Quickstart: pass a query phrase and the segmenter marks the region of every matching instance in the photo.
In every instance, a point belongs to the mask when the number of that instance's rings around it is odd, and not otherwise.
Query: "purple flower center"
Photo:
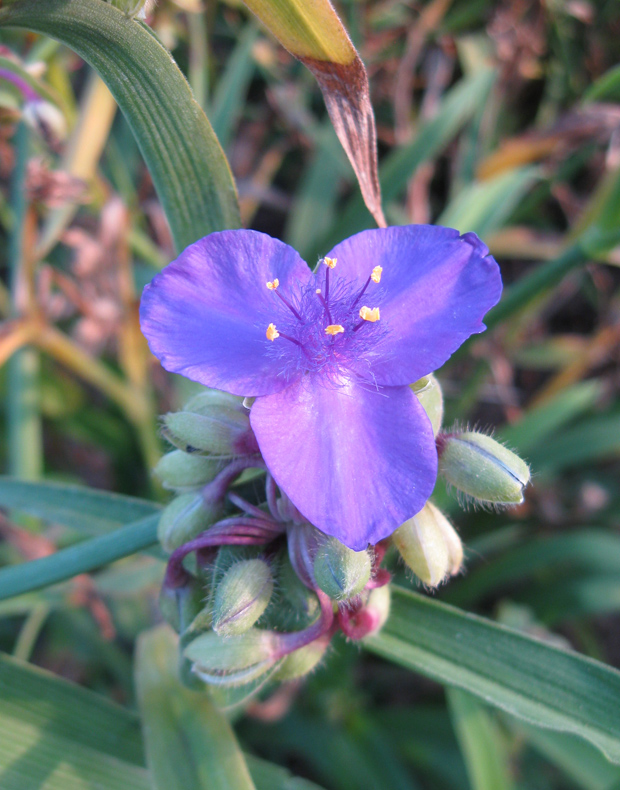
[[[274,320],[267,329],[266,335],[270,354],[278,363],[282,376],[289,380],[299,379],[300,375],[320,373],[326,383],[338,386],[353,373],[358,381],[372,381],[371,367],[373,358],[381,354],[380,345],[390,330],[380,311],[384,291],[380,287],[381,267],[376,267],[371,271],[364,286],[360,289],[334,272],[336,259],[325,258],[320,263],[320,269],[315,282],[301,287],[295,292],[283,293],[278,280],[267,283],[267,288],[274,293]]]

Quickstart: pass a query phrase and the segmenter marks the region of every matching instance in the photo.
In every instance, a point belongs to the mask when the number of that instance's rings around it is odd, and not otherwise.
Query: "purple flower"
[[[213,233],[190,246],[145,288],[141,306],[141,324],[151,348],[166,369],[212,387],[238,395],[257,396],[249,415],[263,458],[280,487],[309,522],[356,551],[379,542],[422,508],[435,486],[437,455],[431,423],[408,385],[440,367],[469,336],[484,330],[482,317],[500,299],[501,281],[497,264],[477,236],[441,227],[418,225],[364,231],[340,243],[322,260],[314,274],[293,248],[260,232],[237,230]]]

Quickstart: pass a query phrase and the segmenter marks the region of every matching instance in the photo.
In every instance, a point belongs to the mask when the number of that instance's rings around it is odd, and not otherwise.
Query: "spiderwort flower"
[[[282,490],[308,521],[357,552],[382,540],[421,509],[432,492],[437,472],[437,455],[431,423],[409,385],[437,369],[471,335],[485,330],[481,318],[500,299],[501,281],[497,265],[477,235],[440,227],[420,225],[364,231],[340,243],[320,262],[314,274],[293,248],[264,234],[247,230],[215,232],[191,245],[144,289],[141,307],[141,326],[153,352],[168,370],[231,394],[255,397],[249,418],[265,463]]]

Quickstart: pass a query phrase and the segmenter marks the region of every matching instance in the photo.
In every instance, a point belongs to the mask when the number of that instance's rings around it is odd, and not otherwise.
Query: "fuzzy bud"
[[[463,560],[463,549],[459,536],[444,515],[429,501],[417,515],[408,520],[393,533],[392,539],[403,559],[407,565],[423,583],[431,587],[437,587],[446,577],[458,573]]]
[[[197,488],[212,480],[223,466],[220,460],[204,456],[190,455],[180,450],[175,450],[163,456],[154,468],[154,473],[161,481],[164,488],[180,491],[186,491]]]
[[[276,663],[276,647],[274,633],[250,627],[244,634],[223,637],[211,631],[202,634],[192,641],[184,650],[184,654],[193,664],[193,672],[205,682],[215,685],[240,685],[248,683],[266,673]]]
[[[258,450],[256,440],[250,426],[248,414],[228,407],[223,407],[208,415],[187,411],[167,413],[163,418],[165,427],[164,432],[171,443],[188,453],[197,452],[204,452],[226,457],[255,454]]]
[[[513,505],[523,502],[523,491],[530,479],[530,471],[528,465],[514,453],[492,438],[484,434],[471,431],[443,434],[438,437],[439,472],[449,483],[465,494],[483,502],[502,505]]]
[[[353,551],[334,538],[328,538],[318,551],[314,561],[314,577],[320,589],[333,600],[345,601],[358,594],[362,591],[369,580],[371,572],[371,561],[367,551]]]
[[[170,554],[178,547],[191,540],[210,526],[219,517],[219,509],[209,506],[200,494],[188,493],[177,497],[169,503],[162,513],[158,527],[158,538],[164,550]]]
[[[443,396],[440,384],[432,374],[423,378],[411,385],[411,387],[429,417],[435,437],[441,429],[444,409],[443,404]]]
[[[329,638],[320,638],[286,656],[281,665],[273,676],[273,681],[285,682],[300,678],[314,670],[324,656],[330,641]]]
[[[252,627],[265,611],[271,598],[274,585],[273,577],[268,563],[264,560],[256,558],[237,562],[229,568],[216,589],[213,612],[213,629],[219,636],[228,636],[242,634]]]
[[[391,600],[391,592],[389,584],[387,584],[370,591],[369,597],[365,608],[375,620],[375,625],[373,630],[368,635],[376,633],[383,627],[389,616]]]

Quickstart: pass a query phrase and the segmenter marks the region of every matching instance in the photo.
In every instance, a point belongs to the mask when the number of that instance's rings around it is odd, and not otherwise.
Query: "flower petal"
[[[381,358],[373,362],[372,372],[377,383],[391,386],[411,383],[439,368],[470,335],[484,331],[483,315],[499,301],[502,286],[499,268],[486,247],[473,232],[461,236],[457,230],[436,226],[412,225],[363,231],[338,244],[327,256],[338,259],[337,272],[361,288],[376,265],[383,268],[380,285],[370,283],[364,297],[366,303],[374,307],[373,290],[380,298],[381,321],[390,329],[381,347],[386,350]]]
[[[265,234],[247,230],[215,232],[189,246],[144,289],[140,312],[142,330],[153,352],[167,370],[178,373],[203,384],[239,395],[259,395],[274,392],[287,386],[287,380],[281,376],[277,361],[271,354],[265,333],[277,309],[283,309],[280,302],[265,284],[278,278],[280,290],[286,294],[289,289],[296,292],[314,276],[293,248]]]
[[[278,484],[304,516],[315,526],[355,550],[360,550],[388,536],[402,523],[421,509],[432,492],[436,477],[437,455],[431,425],[423,409],[409,387],[370,389],[348,380],[339,387],[326,385],[320,376],[306,376],[283,391],[256,400],[251,410],[250,419],[266,464]]]

